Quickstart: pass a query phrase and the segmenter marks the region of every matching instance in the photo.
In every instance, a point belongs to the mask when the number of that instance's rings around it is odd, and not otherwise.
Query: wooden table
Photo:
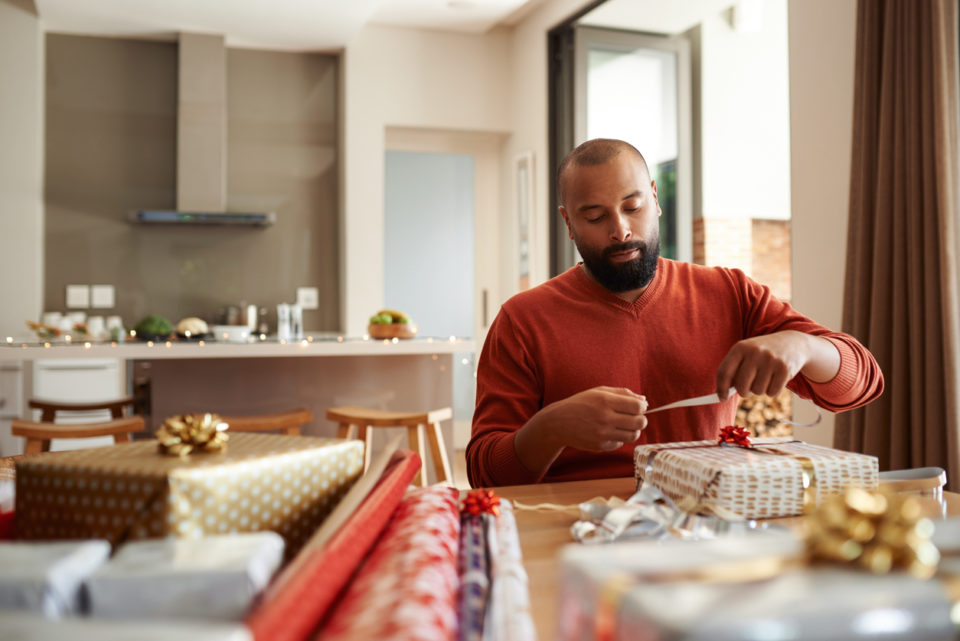
[[[515,513],[524,565],[528,573],[531,608],[538,641],[552,641],[557,638],[556,621],[557,592],[560,578],[557,560],[559,551],[563,545],[575,543],[568,529],[578,518],[575,513],[556,511],[515,509]],[[494,490],[501,497],[528,505],[543,503],[574,506],[594,498],[627,498],[635,492],[635,479],[631,477],[533,485],[499,487]],[[960,494],[945,492],[942,506],[931,500],[927,506],[931,517],[944,516],[960,516]]]

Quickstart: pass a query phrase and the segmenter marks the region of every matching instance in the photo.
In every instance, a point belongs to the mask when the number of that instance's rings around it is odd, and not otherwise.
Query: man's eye
[[[603,217],[601,214],[600,216],[590,217],[586,218],[586,222],[591,223],[597,223],[601,221]]]

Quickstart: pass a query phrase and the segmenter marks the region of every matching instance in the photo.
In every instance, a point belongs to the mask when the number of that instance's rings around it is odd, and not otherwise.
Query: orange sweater
[[[651,407],[714,392],[716,371],[731,346],[741,339],[791,329],[825,337],[838,347],[841,357],[840,371],[831,382],[815,384],[798,374],[787,387],[831,412],[851,409],[873,401],[883,390],[883,377],[873,355],[853,337],[826,328],[805,317],[738,270],[705,267],[661,258],[653,281],[636,301],[630,304],[589,279],[578,266],[537,287],[514,296],[504,304],[489,330],[478,365],[477,394],[471,439],[466,452],[469,479],[473,486],[494,486],[633,475],[633,449],[639,444],[716,438],[720,427],[733,423],[737,401],[736,394],[723,403],[667,411],[650,415],[640,439],[611,452],[590,452],[566,447],[542,478],[527,471],[514,451],[514,433],[544,406],[599,385],[625,387],[646,396]]]

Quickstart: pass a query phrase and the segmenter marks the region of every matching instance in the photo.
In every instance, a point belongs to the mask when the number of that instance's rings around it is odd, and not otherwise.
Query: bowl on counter
[[[402,339],[407,339],[414,338],[417,333],[417,325],[410,323],[393,323],[389,324],[368,324],[368,333],[371,338],[378,339],[391,339],[395,338]]]
[[[245,325],[214,325],[212,328],[212,337],[217,341],[240,343],[244,343],[248,342],[251,335],[251,331],[249,327]]]

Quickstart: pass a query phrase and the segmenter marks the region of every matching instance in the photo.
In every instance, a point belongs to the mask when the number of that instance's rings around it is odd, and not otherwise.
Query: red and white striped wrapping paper
[[[457,561],[460,521],[457,490],[444,486],[409,489],[367,561],[361,568],[318,637],[324,641],[448,641],[454,638],[457,628],[456,601],[458,582]]]

